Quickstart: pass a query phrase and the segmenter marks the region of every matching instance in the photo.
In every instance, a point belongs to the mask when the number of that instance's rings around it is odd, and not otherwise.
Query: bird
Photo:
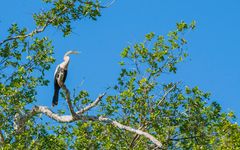
[[[54,93],[52,101],[52,105],[53,107],[58,104],[58,97],[60,88],[61,88],[65,81],[67,76],[68,71],[68,67],[70,60],[70,59],[69,55],[72,54],[79,54],[79,52],[77,51],[70,51],[66,52],[63,58],[64,61],[56,67],[56,69],[54,73]]]

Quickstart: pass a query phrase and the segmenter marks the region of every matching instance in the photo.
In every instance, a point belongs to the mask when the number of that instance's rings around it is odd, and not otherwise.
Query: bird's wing
[[[57,72],[59,67],[60,67],[59,64],[56,68],[56,69],[54,73],[54,79],[55,77]]]

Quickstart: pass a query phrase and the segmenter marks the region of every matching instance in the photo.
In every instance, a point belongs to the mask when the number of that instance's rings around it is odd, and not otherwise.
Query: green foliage
[[[146,34],[144,41],[124,48],[121,54],[122,60],[120,64],[122,68],[117,84],[114,87],[116,94],[106,97],[107,103],[104,104],[102,110],[106,115],[111,115],[117,117],[121,123],[129,125],[138,128],[143,128],[164,143],[164,147],[171,149],[216,149],[227,148],[232,149],[240,145],[231,139],[228,146],[224,146],[225,138],[226,135],[221,135],[223,125],[222,124],[226,119],[230,132],[235,131],[235,134],[232,136],[228,134],[229,138],[237,138],[240,134],[239,126],[236,124],[232,124],[234,114],[232,112],[228,115],[222,113],[220,105],[215,102],[209,103],[210,93],[205,93],[197,87],[191,88],[187,86],[183,90],[180,83],[169,83],[165,84],[160,82],[163,73],[176,73],[178,63],[182,61],[187,57],[187,53],[183,50],[187,41],[183,36],[186,30],[191,30],[195,28],[195,21],[189,25],[183,21],[177,24],[177,29],[168,33],[167,38],[163,36],[158,36],[153,33]],[[146,139],[141,138],[137,141],[133,141],[135,135],[126,133],[125,137],[134,144],[124,143],[131,148],[140,149],[152,148]],[[129,66],[121,64],[131,64]]]
[[[67,149],[66,140],[63,138],[59,138],[60,133],[50,134],[48,130],[49,125],[41,125],[36,119],[39,117],[31,118],[26,126],[26,130],[22,133],[16,133],[13,128],[14,124],[14,119],[16,114],[24,115],[36,100],[37,91],[36,88],[40,86],[48,86],[49,81],[45,77],[45,73],[50,69],[51,65],[55,60],[52,56],[54,49],[52,45],[52,41],[46,37],[38,35],[48,27],[55,27],[61,30],[64,36],[71,34],[72,29],[71,25],[73,21],[77,21],[86,18],[96,20],[99,15],[100,17],[100,9],[102,7],[98,1],[62,0],[42,0],[49,5],[49,10],[34,14],[33,17],[36,25],[36,29],[32,31],[27,30],[27,28],[22,28],[17,24],[12,24],[8,31],[8,36],[2,41],[0,41],[0,118],[0,128],[4,135],[5,140],[4,149],[24,149],[28,148],[33,149],[40,149],[57,148],[54,146],[59,146],[59,149]],[[85,99],[84,103],[90,102]],[[64,113],[62,110],[58,113]],[[54,131],[58,129],[51,129]]]
[[[234,123],[235,117],[233,112],[225,113],[221,111],[221,106],[215,102],[210,102],[210,93],[203,92],[197,87],[183,86],[178,82],[163,83],[162,78],[163,74],[177,73],[178,64],[183,61],[188,55],[185,50],[185,46],[188,42],[184,37],[185,32],[191,30],[195,29],[196,23],[195,21],[189,24],[182,21],[176,24],[176,29],[168,33],[167,36],[159,35],[152,32],[146,35],[144,41],[125,47],[121,53],[122,61],[120,62],[121,70],[117,82],[113,87],[110,93],[101,104],[99,108],[87,113],[91,113],[107,116],[125,125],[148,132],[161,141],[166,149],[234,149],[240,147],[240,129],[238,124]],[[54,50],[51,39],[46,36],[40,36],[39,33],[44,32],[47,27],[52,27],[60,29],[64,37],[72,33],[72,22],[87,18],[94,20],[100,15],[100,9],[103,8],[98,1],[83,0],[42,0],[48,5],[49,10],[32,15],[36,25],[36,30],[28,31],[27,28],[22,28],[17,24],[12,24],[8,31],[8,36],[0,43],[0,129],[4,137],[4,142],[0,144],[1,148],[6,149],[153,149],[156,147],[144,137],[127,132],[105,123],[89,121],[80,121],[72,123],[57,123],[39,115],[29,118],[24,127],[22,132],[17,132],[14,128],[14,121],[17,113],[20,117],[29,111],[36,101],[37,91],[37,87],[42,86],[48,86],[49,81],[45,77],[45,73],[50,69],[51,65],[55,60],[52,56]],[[74,95],[73,104],[75,108],[80,109],[92,102],[88,91],[83,90]],[[66,110],[58,110],[58,114],[63,115],[69,112]]]
[[[65,36],[69,35],[72,31],[71,22],[74,21],[80,20],[84,18],[89,18],[93,20],[96,20],[99,15],[100,17],[100,11],[101,7],[102,7],[98,1],[87,0],[81,1],[83,0],[59,0],[55,1],[47,0],[42,0],[52,6],[50,10],[46,12],[38,13],[34,14],[33,17],[35,21],[37,26],[45,26],[46,24],[50,24],[55,27],[61,29],[64,35]]]

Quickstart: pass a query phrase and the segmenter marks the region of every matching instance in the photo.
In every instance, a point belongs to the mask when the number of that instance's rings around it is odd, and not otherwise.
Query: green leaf
[[[154,38],[155,34],[152,32],[151,32],[147,34],[146,33],[145,38],[149,41],[150,41]]]

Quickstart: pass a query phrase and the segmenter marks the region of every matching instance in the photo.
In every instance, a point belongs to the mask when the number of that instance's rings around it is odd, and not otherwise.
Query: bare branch
[[[16,114],[15,119],[16,128],[14,129],[18,132],[21,132],[25,125],[25,122],[35,115],[37,114],[41,114],[42,113],[56,121],[60,122],[61,123],[66,123],[73,122],[78,120],[85,121],[98,121],[114,125],[116,127],[135,133],[139,135],[143,135],[144,136],[150,140],[156,145],[161,148],[162,147],[162,143],[160,142],[154,137],[150,134],[141,130],[137,129],[135,129],[129,126],[123,125],[118,122],[105,117],[99,116],[101,117],[93,116],[84,116],[81,114],[89,110],[98,104],[106,93],[105,93],[101,95],[92,103],[86,107],[76,113],[73,108],[70,97],[70,93],[66,86],[62,83],[61,87],[64,91],[66,95],[66,100],[68,104],[69,109],[71,113],[71,115],[65,115],[61,116],[51,111],[48,107],[44,106],[34,106],[29,112],[22,116],[18,114]]]
[[[74,117],[71,115],[64,115],[60,116],[59,114],[55,113],[46,106],[34,106],[27,114],[21,117],[21,122],[25,122],[29,119],[35,115],[40,114],[44,114],[50,118],[51,118],[56,121],[62,123],[66,123],[73,122],[77,120],[87,121],[91,120],[95,120],[98,118],[94,116],[83,117],[85,116],[78,116],[78,115]]]
[[[73,117],[77,117],[77,115],[73,108],[70,97],[70,93],[66,86],[64,85],[66,84],[62,84],[61,88],[62,88],[66,95],[66,100],[70,111]]]
[[[109,123],[121,129],[122,129],[135,133],[139,135],[143,135],[144,136],[150,140],[159,147],[162,148],[163,146],[161,142],[160,142],[154,137],[150,134],[146,132],[142,131],[138,129],[135,129],[125,125],[123,125],[116,121],[114,121],[108,118],[100,117],[99,116],[99,120],[102,121]]]
[[[20,114],[18,113],[16,113],[14,117],[14,123],[13,127],[14,125],[14,129],[17,133],[18,132],[23,128],[21,126],[22,122],[21,124]],[[26,116],[26,118],[27,118],[27,117]]]
[[[157,103],[157,106],[161,104],[166,98],[169,93],[175,88],[177,87],[175,86],[179,83],[175,83],[168,91],[166,91],[164,95],[163,95],[161,100]]]
[[[80,115],[81,114],[82,114],[87,111],[96,106],[101,100],[105,95],[107,93],[105,93],[101,94],[100,96],[98,96],[96,100],[84,108],[76,112],[76,114]]]
[[[71,115],[65,115],[61,116],[51,111],[48,107],[44,106],[34,106],[32,110],[27,113],[26,115],[21,117],[21,120],[24,120],[25,122],[30,118],[37,114],[44,114],[49,117],[58,122],[63,123],[68,123],[80,120],[83,121],[98,121],[114,125],[116,127],[135,133],[139,135],[143,135],[144,136],[150,140],[159,147],[161,148],[162,147],[162,143],[160,142],[154,137],[150,134],[145,132],[138,129],[135,129],[131,127],[124,125],[123,125],[118,122],[105,117],[99,116],[101,117],[93,116],[82,116],[78,115],[75,117],[74,117]]]
[[[140,135],[136,134],[132,140],[130,146],[130,148],[133,148],[135,144],[135,142],[139,139]],[[145,124],[143,125],[138,129],[141,130],[145,128]]]
[[[68,115],[60,116],[57,114],[53,112],[46,106],[34,106],[32,110],[30,111],[26,117],[27,118],[34,116],[36,114],[42,113],[56,121],[59,122],[63,123],[64,122],[71,122],[75,121],[72,115]]]

